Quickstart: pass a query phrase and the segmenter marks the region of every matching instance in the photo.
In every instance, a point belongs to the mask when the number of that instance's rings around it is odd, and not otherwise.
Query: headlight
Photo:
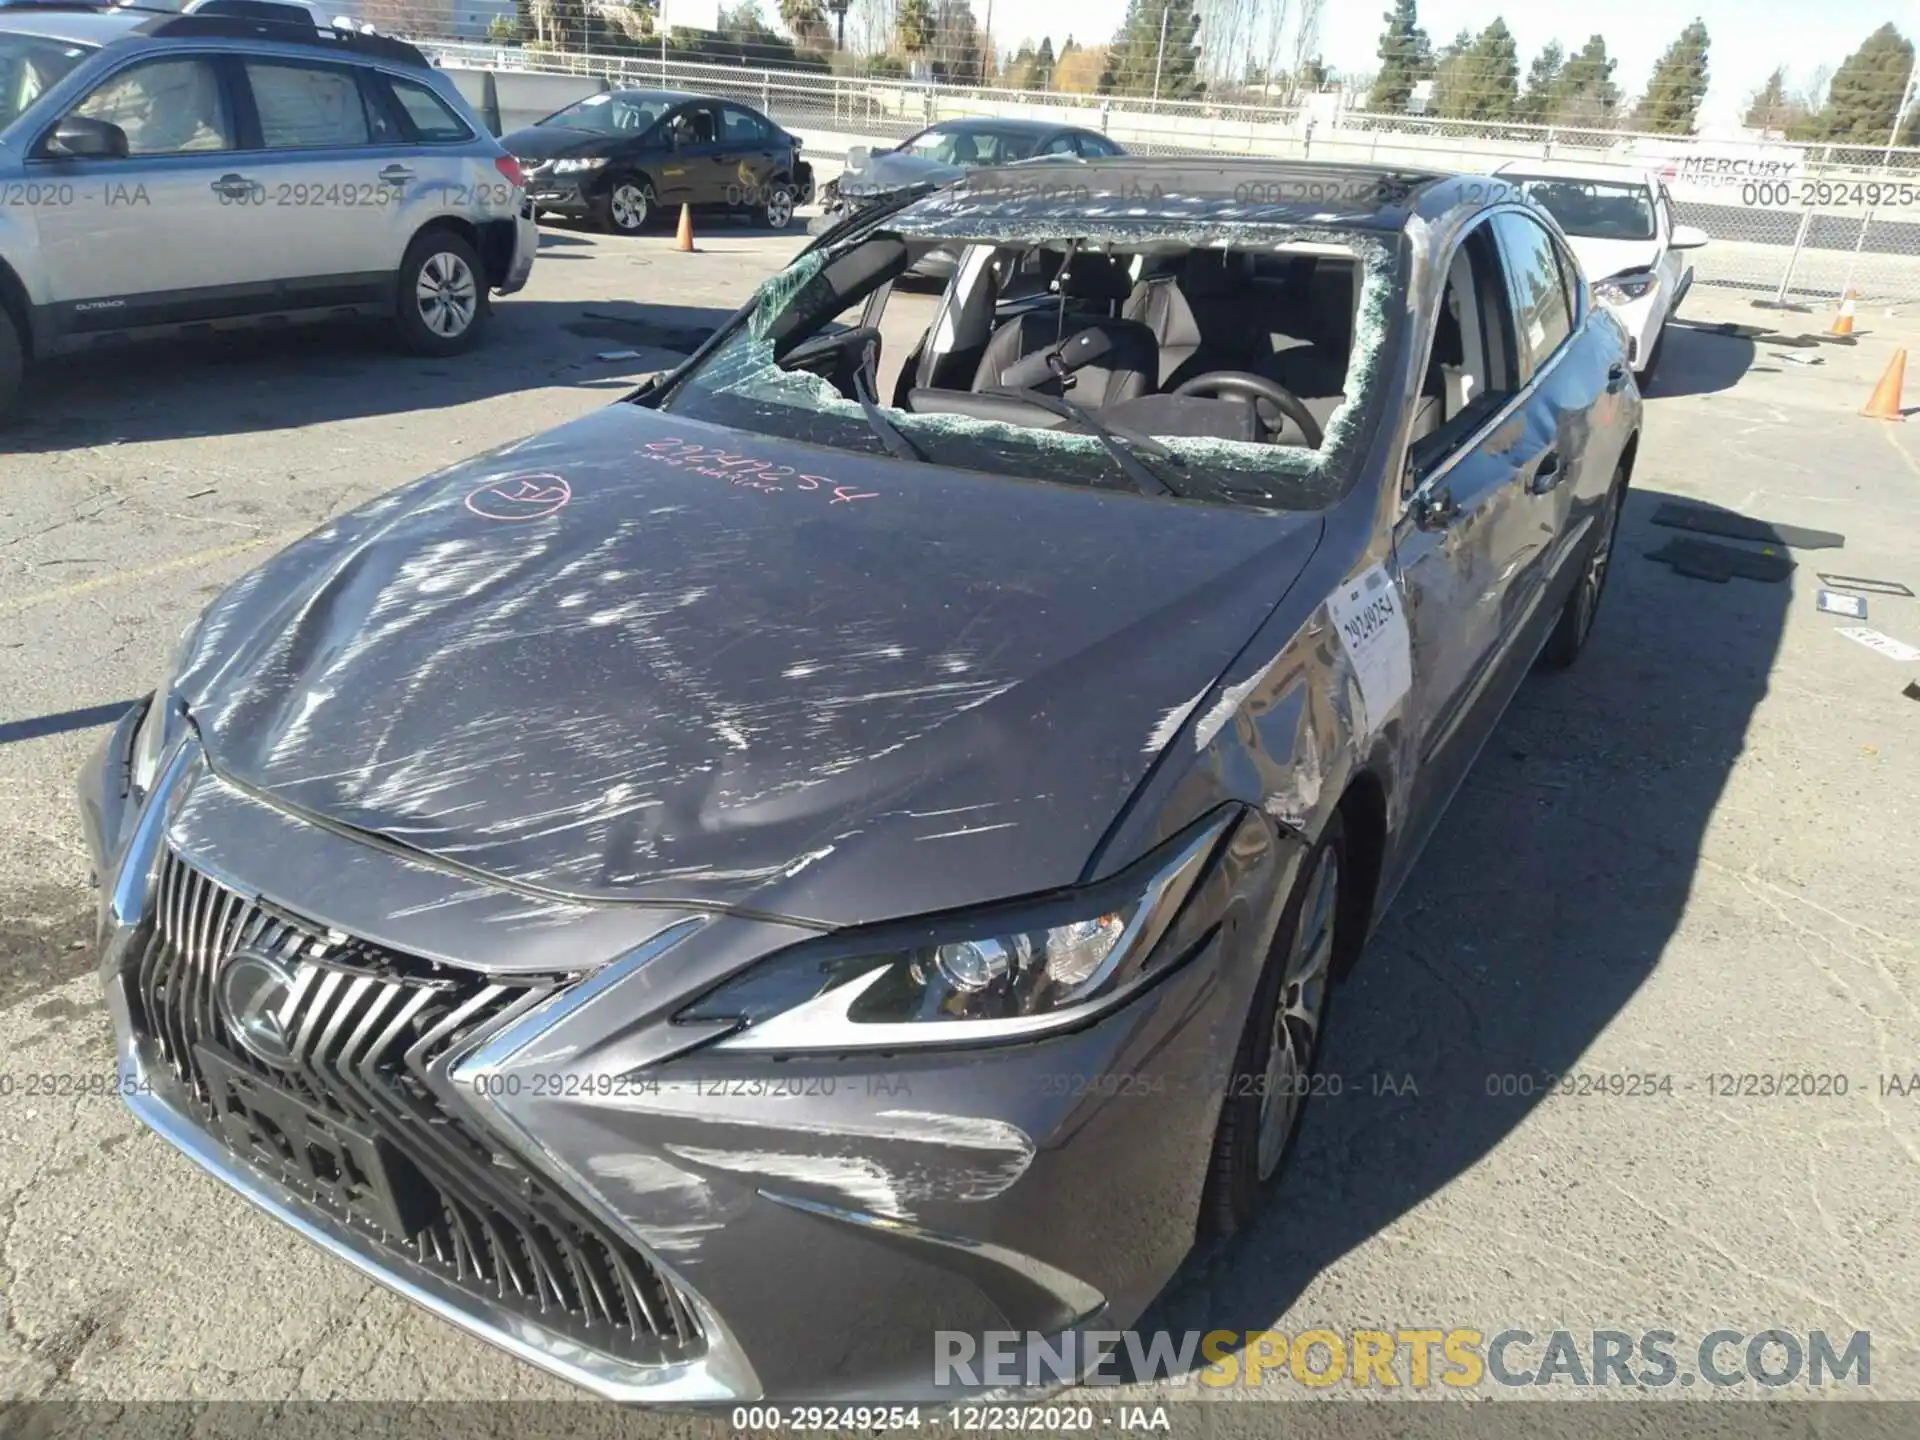
[[[1593,288],[1595,297],[1603,302],[1618,305],[1641,299],[1658,284],[1658,275],[1645,271],[1633,271],[1614,276],[1599,282]]]
[[[600,168],[609,162],[604,158],[573,158],[553,161],[552,171],[557,174],[586,172]]]
[[[897,940],[867,944],[842,940],[807,944],[759,963],[678,1013],[680,1022],[730,1022],[739,1027],[715,1048],[763,1051],[846,1050],[976,1042],[1033,1035],[1072,1026],[1118,1004],[1163,974],[1171,960],[1156,949],[1231,822],[1227,816],[1214,818],[1125,879],[1091,893],[1009,913],[896,932]]]
[[[191,652],[198,627],[197,620],[181,637],[131,743],[129,773],[132,794],[136,802],[145,800],[158,776],[163,758],[184,727],[186,716],[184,705],[173,695],[172,684]]]

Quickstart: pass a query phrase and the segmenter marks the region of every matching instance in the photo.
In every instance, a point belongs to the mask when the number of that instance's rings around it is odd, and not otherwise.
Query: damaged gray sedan
[[[865,213],[817,241],[681,368],[616,405],[420,482],[333,521],[235,584],[189,630],[159,691],[119,726],[82,780],[83,811],[101,883],[102,970],[133,1110],[199,1165],[343,1260],[467,1330],[608,1398],[670,1402],[927,1396],[940,1332],[1057,1334],[1131,1324],[1204,1233],[1248,1226],[1282,1170],[1308,1094],[1327,988],[1358,956],[1456,785],[1529,668],[1572,663],[1592,627],[1641,422],[1620,327],[1598,310],[1552,221],[1498,182],[1374,171],[1120,159],[1002,175]],[[909,354],[882,354],[893,282],[935,246],[957,246],[958,268]]]

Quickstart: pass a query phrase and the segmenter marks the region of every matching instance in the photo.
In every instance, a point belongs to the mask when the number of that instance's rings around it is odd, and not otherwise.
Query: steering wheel
[[[1196,376],[1179,385],[1172,393],[1178,397],[1236,397],[1255,401],[1257,415],[1270,436],[1279,433],[1266,407],[1276,410],[1299,427],[1310,448],[1318,449],[1325,438],[1321,428],[1302,400],[1291,391],[1266,377],[1243,371],[1215,371]]]

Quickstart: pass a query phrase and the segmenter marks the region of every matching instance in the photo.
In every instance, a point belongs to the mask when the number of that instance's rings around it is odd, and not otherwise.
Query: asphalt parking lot
[[[1855,414],[1896,345],[1920,342],[1920,321],[1867,314],[1852,348],[1706,329],[1712,320],[1819,330],[1825,316],[1776,316],[1697,290],[1656,379],[1612,585],[1590,649],[1572,673],[1531,679],[1474,770],[1361,968],[1336,997],[1322,1061],[1342,1090],[1313,1103],[1292,1171],[1258,1230],[1194,1258],[1143,1325],[1185,1330],[1526,1329],[1872,1333],[1871,1397],[1920,1400],[1920,1254],[1912,1240],[1920,1111],[1920,714],[1919,669],[1850,640],[1815,604],[1818,570],[1920,585],[1920,433]],[[114,1099],[28,1096],[29,1075],[111,1073],[109,1031],[95,1000],[87,864],[71,792],[74,773],[116,709],[150,688],[182,628],[217,591],[286,540],[399,483],[606,403],[712,328],[805,239],[716,227],[686,256],[665,236],[620,240],[551,228],[528,290],[501,303],[482,349],[457,361],[412,361],[351,330],[128,353],[39,375],[0,454],[0,1069],[0,1400],[570,1398],[573,1392],[393,1298],[253,1211],[135,1125]],[[1651,519],[1676,497],[1845,535],[1845,548],[1798,551],[1790,583],[1688,579],[1645,555],[1674,534]],[[1920,646],[1920,599],[1872,595],[1867,626]]]

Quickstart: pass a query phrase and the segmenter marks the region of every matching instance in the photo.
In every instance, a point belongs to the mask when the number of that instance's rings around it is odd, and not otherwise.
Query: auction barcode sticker
[[[1400,590],[1382,566],[1376,564],[1331,594],[1326,606],[1359,682],[1365,711],[1363,731],[1370,734],[1409,690],[1411,682],[1410,640]]]

